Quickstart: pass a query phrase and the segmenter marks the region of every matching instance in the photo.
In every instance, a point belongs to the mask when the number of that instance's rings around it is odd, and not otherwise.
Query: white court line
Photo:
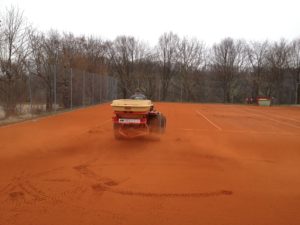
[[[288,120],[298,122],[300,122],[300,120],[295,119],[293,118],[289,118],[284,116],[274,115],[272,113],[272,116],[276,118],[276,117],[279,118]],[[263,112],[256,110],[252,109],[248,109],[246,110],[257,112],[255,113],[259,113],[263,115],[267,116],[265,112]],[[271,113],[273,112],[269,111],[271,115]]]
[[[284,132],[275,132],[269,131],[271,132],[266,131],[262,131],[244,130],[222,130],[222,132],[227,133],[238,133],[261,134],[272,134],[283,135],[300,136],[300,133]],[[209,132],[212,130],[206,129],[197,129],[183,128],[179,128],[177,129],[189,132]]]
[[[205,119],[212,125],[220,131],[222,131],[222,128],[217,125],[213,122],[207,118],[207,117],[197,110],[196,113],[201,116]]]
[[[299,130],[300,126],[295,125],[284,122],[281,121],[273,118],[267,117],[269,116],[264,116],[264,115],[251,112],[251,110],[247,109],[246,108],[247,113],[262,117],[263,118],[265,118],[271,121],[277,122],[277,123],[289,126],[294,128],[298,128]]]

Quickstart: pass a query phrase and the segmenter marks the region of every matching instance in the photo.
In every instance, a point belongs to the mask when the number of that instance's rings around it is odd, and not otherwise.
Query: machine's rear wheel
[[[163,134],[165,132],[166,124],[166,117],[162,114],[160,113],[158,114],[154,117],[150,119],[149,124],[150,132],[153,133]]]

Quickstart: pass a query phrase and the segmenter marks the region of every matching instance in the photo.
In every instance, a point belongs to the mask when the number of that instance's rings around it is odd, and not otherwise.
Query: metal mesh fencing
[[[70,110],[81,107],[85,107],[97,104],[109,102],[110,101],[117,97],[117,83],[116,79],[108,75],[102,75],[74,69],[70,69],[59,73],[60,74],[50,74],[49,76],[41,77],[29,75],[24,89],[22,97],[15,107],[17,107],[18,117],[21,118],[36,116],[41,114],[54,113],[58,111]],[[0,107],[0,116],[4,118],[5,114]]]

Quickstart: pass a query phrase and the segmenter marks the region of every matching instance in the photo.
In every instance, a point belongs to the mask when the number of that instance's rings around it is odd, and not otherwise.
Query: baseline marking
[[[269,117],[258,113],[254,113],[252,110],[246,109],[246,111],[250,114],[262,117],[263,118],[265,118],[271,121],[273,121],[277,123],[281,124],[295,128],[298,128],[299,130],[300,126],[295,125],[284,122],[281,121],[276,119],[272,118]]]
[[[271,132],[266,131],[262,131],[246,130],[222,130],[222,132],[227,133],[237,133],[254,134],[268,134],[273,135],[271,134],[283,135],[300,136],[300,133],[282,132],[275,132],[269,131]],[[182,130],[188,132],[209,132],[212,130],[206,129],[199,129],[181,128],[177,128],[178,130]]]
[[[217,129],[220,131],[222,131],[222,128],[217,125],[213,122],[207,118],[207,117],[197,110],[196,113],[201,116],[206,120]]]
[[[284,116],[274,115],[272,114],[272,117],[280,119],[284,119],[297,122],[298,122],[299,124],[300,120],[295,119],[293,118],[289,118]],[[247,110],[256,112],[256,113],[266,116],[270,117],[264,112],[263,112],[253,109],[247,109]],[[271,113],[273,112],[269,111]]]

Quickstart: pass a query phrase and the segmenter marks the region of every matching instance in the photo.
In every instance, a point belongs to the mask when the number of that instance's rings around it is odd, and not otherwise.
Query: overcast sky
[[[248,40],[277,40],[284,38],[291,40],[300,36],[300,0],[267,0],[178,0],[176,1],[158,0],[83,0],[79,1],[71,0],[0,0],[0,8],[2,12],[11,5],[16,6],[23,10],[27,20],[40,30],[47,31],[51,29],[55,29],[59,31],[71,32],[77,35],[81,34],[98,36],[107,39],[113,39],[119,35],[131,35],[147,42],[152,45],[156,44],[160,35],[165,32],[172,31],[181,36],[194,37],[205,42],[210,45],[226,37],[241,38]]]

